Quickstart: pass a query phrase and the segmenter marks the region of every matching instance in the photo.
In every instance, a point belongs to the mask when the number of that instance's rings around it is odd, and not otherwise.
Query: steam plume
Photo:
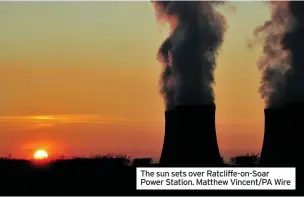
[[[286,1],[282,1],[278,2],[268,2],[271,12],[271,18],[267,21],[261,26],[256,29],[254,33],[256,36],[261,35],[265,38],[263,50],[263,54],[259,61],[258,66],[262,73],[261,81],[261,85],[259,89],[262,98],[264,99],[266,107],[277,107],[283,104],[284,100],[285,88],[285,77],[290,65],[290,56],[288,52],[284,50],[281,43],[289,23],[290,23],[290,16]]]
[[[288,4],[288,8],[292,17],[292,25],[290,29],[286,33],[282,42],[285,49],[289,50],[291,54],[291,72],[288,73],[286,83],[287,81],[286,90],[286,98],[287,102],[304,102],[304,58],[303,54],[304,48],[304,2],[289,1]]]
[[[167,107],[171,107],[171,102],[175,105],[189,105],[214,104],[213,84],[214,80],[213,72],[215,67],[216,61],[217,51],[223,40],[223,35],[225,28],[225,22],[224,17],[215,10],[213,6],[219,2],[177,2],[155,1],[154,4],[158,18],[165,21],[171,25],[171,33],[160,48],[159,54],[166,65],[162,75],[162,87],[167,103]],[[174,83],[168,83],[168,78],[173,79]],[[171,62],[169,59],[171,54]]]
[[[166,110],[170,110],[174,108],[175,104],[174,105],[175,86],[175,82],[174,78],[171,64],[169,51],[171,48],[171,43],[169,39],[166,39],[162,45],[161,46],[158,53],[158,59],[161,63],[163,67],[162,69],[160,84],[161,88],[160,92],[164,97],[166,108]]]

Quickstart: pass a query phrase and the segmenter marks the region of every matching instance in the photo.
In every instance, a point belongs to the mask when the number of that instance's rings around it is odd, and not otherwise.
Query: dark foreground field
[[[0,195],[261,195],[299,195],[303,193],[298,190],[296,191],[209,191],[136,191],[136,166],[142,166],[146,167],[150,166],[154,167],[158,164],[151,164],[148,159],[135,160],[132,165],[127,158],[114,158],[100,157],[91,159],[72,159],[58,160],[54,162],[46,163],[28,161],[24,160],[0,159],[0,178],[1,180]],[[245,159],[244,166],[250,166],[250,159]]]

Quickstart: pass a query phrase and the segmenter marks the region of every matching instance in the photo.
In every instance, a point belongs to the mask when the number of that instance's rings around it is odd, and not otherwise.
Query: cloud
[[[164,120],[162,119],[145,119],[135,118],[113,117],[108,117],[106,118],[102,116],[98,115],[49,115],[43,114],[45,115],[41,115],[19,116],[0,116],[0,124],[11,123],[31,124],[30,128],[32,129],[36,128],[36,129],[49,127],[60,124],[82,124],[84,123],[97,124],[122,123],[139,122],[161,122]]]
[[[97,115],[33,115],[31,116],[2,116],[0,117],[0,121],[6,123],[35,123],[38,125],[45,125],[55,124],[62,123],[60,124],[71,123],[91,123],[102,124],[109,123],[109,120],[107,120],[101,116]]]

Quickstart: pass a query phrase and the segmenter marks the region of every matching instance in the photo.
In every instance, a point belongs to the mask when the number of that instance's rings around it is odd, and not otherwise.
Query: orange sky
[[[44,148],[48,150],[50,156],[67,155],[89,156],[91,154],[116,153],[125,153],[131,156],[148,156],[158,160],[162,146],[164,127],[164,105],[158,90],[160,67],[156,60],[157,50],[168,31],[156,24],[153,8],[149,2],[0,2],[0,24],[2,28],[0,35],[0,68],[1,78],[0,89],[2,93],[0,99],[0,155],[31,156],[35,149]],[[263,134],[263,101],[259,98],[258,90],[260,75],[256,65],[261,50],[248,49],[247,44],[255,27],[263,23],[269,16],[267,7],[262,2],[237,2],[232,3],[237,9],[236,14],[227,7],[222,9],[228,21],[229,26],[215,72],[216,82],[215,88],[217,111],[217,132],[220,149],[224,157],[242,153],[260,151]]]

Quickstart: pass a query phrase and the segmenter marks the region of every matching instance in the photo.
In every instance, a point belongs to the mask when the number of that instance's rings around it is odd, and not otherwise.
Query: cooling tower
[[[265,120],[264,125],[264,137],[262,149],[260,158],[259,163],[260,166],[281,166],[283,165],[282,160],[282,154],[284,151],[284,147],[286,142],[284,136],[286,132],[287,124],[285,117],[286,116],[285,111],[283,108],[269,108],[264,110],[264,116]]]
[[[292,167],[296,167],[296,186],[297,190],[301,189],[303,191],[304,170],[303,169],[304,165],[303,158],[303,150],[302,143],[303,145],[304,120],[304,103],[289,103],[285,105],[286,115],[287,127],[284,138],[285,143],[284,146],[284,152],[280,154],[283,156],[281,157],[284,162],[285,166]]]
[[[303,136],[304,128],[304,103],[289,103],[285,106],[286,114],[286,120],[288,124],[284,138],[285,141],[284,148],[288,155],[284,155],[284,159],[287,162],[288,166],[302,167],[304,164],[302,157],[303,153],[303,149],[301,145],[299,144],[303,143],[304,135]]]
[[[180,105],[175,107],[176,113],[176,124],[177,150],[177,160],[175,164],[178,166],[194,167],[205,166],[222,166],[222,160],[220,155],[218,146],[217,141],[215,125],[215,105],[188,106],[184,106]]]
[[[265,129],[263,146],[259,163],[260,166],[265,167],[296,167],[296,184],[297,189],[304,188],[299,184],[303,181],[304,175],[303,169],[304,163],[302,157],[302,150],[301,144],[303,139],[304,124],[303,117],[304,108],[304,104],[296,103],[289,103],[281,109],[265,109]]]
[[[163,147],[160,159],[159,165],[162,166],[174,166],[176,155],[176,138],[175,123],[176,125],[175,118],[175,110],[165,111],[165,131],[164,138]]]
[[[284,166],[288,167],[297,166],[302,160],[299,156],[302,152],[300,145],[300,140],[304,139],[303,138],[304,124],[304,104],[296,103],[289,103],[284,106],[284,108],[278,109],[265,109],[265,129],[263,145],[260,162],[261,166]]]

